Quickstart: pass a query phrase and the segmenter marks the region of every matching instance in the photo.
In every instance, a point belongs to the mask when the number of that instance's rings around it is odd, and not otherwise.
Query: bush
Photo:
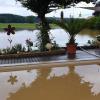
[[[96,37],[99,42],[100,40],[100,35]]]
[[[23,48],[21,44],[17,44],[13,46],[12,47],[12,48],[7,47],[6,49],[1,50],[1,55],[2,53],[5,54],[15,54],[19,52],[25,52],[26,50],[24,46]]]
[[[93,41],[88,40],[88,43],[90,46],[97,47],[97,48],[100,47],[100,42],[99,44],[97,40],[91,40]]]

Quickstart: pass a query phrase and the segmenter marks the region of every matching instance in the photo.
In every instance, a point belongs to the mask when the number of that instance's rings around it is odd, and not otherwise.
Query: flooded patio
[[[98,50],[92,49],[94,50],[88,50],[88,52],[83,51],[81,50],[77,50],[76,57],[77,58],[73,59],[72,60],[67,58],[67,54],[55,56],[31,57],[21,58],[15,59],[17,58],[9,59],[0,59],[0,100],[100,100],[100,52],[99,48]]]
[[[92,65],[86,65],[72,66],[74,65],[68,66],[63,66],[58,67],[56,66],[52,68],[47,67],[49,66],[42,68],[35,68],[35,69],[18,71],[0,72],[0,99],[3,100],[29,100],[27,99],[34,100],[100,100],[100,65],[94,64],[90,64]]]
[[[4,59],[6,58],[0,59],[0,100],[100,100],[100,53],[100,49],[94,49],[86,51],[82,50],[77,50],[76,56],[75,59],[68,59],[67,54],[61,55],[48,56],[38,57],[40,56],[32,57],[27,57]],[[34,46],[35,45],[37,40],[36,36],[38,31],[37,30],[33,31],[24,30],[20,31],[17,31],[16,34],[9,37],[4,33],[3,32],[0,34],[1,40],[0,40],[2,45],[0,45],[0,48],[4,48],[9,47],[9,45],[8,38],[12,39],[12,45],[17,44],[15,43],[20,43],[24,46],[25,46],[25,42],[27,38],[31,38],[33,42]],[[68,39],[68,37],[65,32],[61,29],[55,29],[57,30],[52,30],[50,31],[51,35],[51,39],[52,38],[61,46],[65,46]],[[81,45],[86,45],[88,40],[94,40],[94,37],[87,35],[81,35],[83,34],[76,36],[76,42],[79,43],[79,47]],[[60,33],[62,33],[62,38],[60,37],[61,35]]]

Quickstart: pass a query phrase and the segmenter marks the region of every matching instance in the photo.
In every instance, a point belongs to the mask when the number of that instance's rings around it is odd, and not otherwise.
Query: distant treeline
[[[0,14],[0,23],[35,23],[39,22],[39,18],[35,16],[23,16],[11,14]],[[48,17],[46,18],[50,24],[51,23],[54,21],[52,20],[60,20],[60,18],[54,17]],[[65,18],[64,20],[69,20],[69,18]]]
[[[25,16],[27,17],[17,15],[9,14],[0,14],[0,23],[33,23],[37,22],[37,20],[38,18],[34,16]]]
[[[39,22],[39,21],[38,17],[34,16],[22,16],[11,14],[0,14],[0,23],[35,23]],[[50,22],[56,19],[57,20],[61,19],[59,18],[55,18],[49,17],[46,19]]]

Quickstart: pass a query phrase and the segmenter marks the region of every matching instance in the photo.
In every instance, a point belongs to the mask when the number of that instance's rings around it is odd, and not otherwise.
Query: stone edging
[[[32,63],[20,64],[6,65],[0,66],[0,72],[4,72],[15,71],[27,70],[31,70],[35,68],[44,68],[49,67],[47,68],[57,67],[61,67],[66,66],[71,67],[81,65],[85,65],[96,64],[100,65],[100,59],[93,59],[91,60],[70,60],[56,61],[41,62],[39,63]]]
[[[61,49],[61,50],[48,51],[42,52],[36,52],[22,53],[23,52],[16,54],[8,54],[0,55],[0,59],[4,59],[15,58],[21,58],[32,57],[36,57],[40,56],[38,57],[45,56],[49,56],[56,55],[65,54],[66,53],[65,49]]]

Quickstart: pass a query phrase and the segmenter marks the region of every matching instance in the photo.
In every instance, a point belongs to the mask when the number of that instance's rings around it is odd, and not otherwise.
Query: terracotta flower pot
[[[67,44],[67,50],[68,58],[75,58],[76,56],[76,51],[77,45],[75,44]]]

